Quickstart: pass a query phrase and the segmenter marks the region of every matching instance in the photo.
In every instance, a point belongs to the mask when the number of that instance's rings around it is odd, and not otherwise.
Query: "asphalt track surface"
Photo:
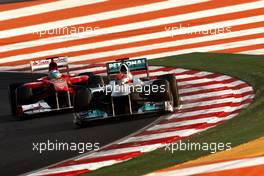
[[[138,118],[134,119],[129,118],[120,120],[110,120],[94,123],[85,128],[77,128],[72,122],[72,113],[43,116],[38,118],[23,120],[17,120],[10,115],[10,110],[8,100],[7,87],[10,83],[17,82],[30,81],[30,75],[22,73],[0,73],[0,151],[0,175],[7,175],[11,176],[20,174],[41,168],[54,163],[79,155],[79,153],[75,151],[47,151],[40,154],[36,151],[33,151],[33,142],[44,142],[48,140],[53,141],[72,143],[71,142],[79,143],[86,142],[95,143],[99,143],[101,147],[112,142],[128,135],[140,129],[155,120],[157,117]]]

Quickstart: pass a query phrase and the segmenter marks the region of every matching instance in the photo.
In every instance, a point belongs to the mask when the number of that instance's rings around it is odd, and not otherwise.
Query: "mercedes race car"
[[[112,62],[106,64],[107,72],[107,76],[94,75],[90,75],[90,78],[93,78],[93,85],[77,90],[74,97],[74,123],[79,126],[84,126],[90,121],[114,117],[130,116],[134,115],[154,113],[165,113],[172,112],[174,108],[179,105],[179,96],[177,83],[174,74],[169,74],[161,75],[154,79],[150,79],[147,59],[145,58],[130,60],[126,58]],[[144,77],[139,77],[132,75],[137,72],[146,76]]]
[[[8,89],[9,91],[9,97],[11,109],[12,114],[20,118],[25,117],[25,115],[31,115],[46,112],[56,111],[69,109],[73,109],[73,96],[77,89],[84,87],[88,84],[88,80],[89,76],[85,75],[76,76],[69,74],[68,59],[67,57],[56,57],[42,60],[32,61],[30,63],[32,79],[32,82],[22,83],[16,83],[9,85]],[[34,71],[41,70],[44,69],[49,69],[47,76],[34,80]],[[58,69],[63,67],[68,73],[61,73]]]

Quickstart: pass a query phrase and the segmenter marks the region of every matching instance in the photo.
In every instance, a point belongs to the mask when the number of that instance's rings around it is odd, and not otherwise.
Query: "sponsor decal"
[[[121,64],[125,63],[128,67],[130,71],[140,70],[142,69],[146,69],[146,59],[144,58],[140,58],[142,59],[126,60],[122,62],[116,62],[108,63],[107,65],[108,69],[108,73],[112,74],[114,73],[118,73],[119,71],[119,67],[120,69]]]

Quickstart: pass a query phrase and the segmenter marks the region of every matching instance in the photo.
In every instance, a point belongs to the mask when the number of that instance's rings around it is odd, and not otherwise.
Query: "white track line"
[[[212,78],[199,78],[199,76],[195,76],[195,74],[191,74],[193,75],[184,75],[176,76],[176,79],[180,79],[179,77],[181,76],[185,78],[187,77],[188,78],[193,80],[190,80],[184,81],[180,80],[178,81],[178,85],[180,86],[189,85],[191,86],[193,84],[205,83],[211,81],[216,81],[214,82],[221,81],[225,81],[230,79],[230,77],[224,76],[220,76],[222,75]],[[209,75],[211,74],[206,74],[203,76]],[[240,80],[233,80],[237,82]]]
[[[121,148],[113,149],[109,150],[105,150],[90,154],[91,155],[84,156],[77,159],[79,160],[91,158],[95,158],[99,157],[108,156],[119,154],[126,153],[135,152],[139,152],[137,151],[144,153],[152,151],[165,145],[163,144],[150,144],[152,145],[140,146],[131,147]]]
[[[247,99],[255,97],[252,95],[248,95],[244,96],[240,98],[241,97],[237,98],[235,97],[219,99],[212,100],[208,100],[200,102],[189,102],[185,103],[182,105],[182,109],[184,109],[194,107],[205,106],[215,104],[222,103],[226,103],[230,102],[235,103],[241,102]],[[221,96],[221,93],[220,95],[217,94],[217,95],[214,96]],[[224,96],[223,94],[222,96]]]
[[[27,175],[30,176],[40,176],[52,174],[58,174],[68,172],[75,170],[83,170],[81,169],[95,170],[102,167],[108,166],[122,162],[124,161],[120,160],[121,161],[113,160],[106,160],[108,161],[97,162],[95,163],[81,164],[69,166],[56,168],[50,169],[46,169],[42,171],[35,173]]]
[[[239,113],[233,114],[222,118],[216,117],[202,118],[200,119],[188,120],[180,122],[172,123],[157,125],[153,126],[153,127],[148,129],[147,131],[148,131],[152,132],[150,131],[165,129],[169,128],[178,127],[189,125],[193,125],[202,123],[206,123],[211,124],[219,122],[228,120],[232,118],[238,114]]]
[[[181,95],[181,100],[186,101],[184,100],[189,100],[196,99],[205,98],[214,97],[215,95],[215,93],[209,92],[207,93],[198,94],[190,95]],[[228,90],[216,91],[217,92],[217,96],[218,95],[232,94],[233,93],[232,89],[226,89]]]
[[[201,114],[215,113],[219,112],[232,112],[238,109],[242,109],[248,105],[248,102],[247,104],[243,104],[239,106],[236,106],[227,108],[227,111],[224,110],[226,109],[223,109],[223,107],[214,108],[203,110],[192,111],[187,113],[186,112],[182,113],[179,112],[171,115],[166,118],[166,119],[170,120],[168,119],[179,118],[179,119],[182,118],[189,117]]]
[[[168,137],[175,137],[173,136],[185,137],[190,136],[196,133],[206,130],[207,129],[189,129],[185,130],[180,130],[169,132],[160,133],[154,134],[143,135],[141,136],[131,137],[128,139],[121,142],[121,143],[138,142],[143,141],[147,141],[151,140],[160,139]]]
[[[179,79],[189,78],[193,78],[193,80],[194,82],[196,78],[197,79],[200,77],[212,75],[216,74],[214,73],[212,73],[204,71],[200,71],[200,72],[193,74],[187,74],[177,75],[176,78]],[[222,80],[226,79],[230,79],[230,77],[226,76],[228,77],[223,78]],[[217,77],[223,77],[226,75],[220,75]],[[187,81],[180,81],[183,82],[189,82]],[[203,79],[208,79],[206,78],[200,78]]]
[[[212,83],[211,85],[201,86],[195,87],[191,87],[190,89],[190,87],[182,89],[179,90],[179,93],[180,95],[184,93],[191,93],[197,91],[208,89],[224,88],[229,88],[227,84],[214,84]]]

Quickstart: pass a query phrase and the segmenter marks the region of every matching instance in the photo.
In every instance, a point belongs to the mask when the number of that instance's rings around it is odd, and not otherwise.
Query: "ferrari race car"
[[[79,126],[86,125],[87,122],[99,119],[102,119],[114,117],[128,116],[151,113],[165,113],[172,112],[174,108],[179,105],[179,96],[177,83],[174,74],[169,74],[161,75],[154,79],[150,79],[147,59],[145,58],[130,60],[127,58],[111,62],[106,64],[107,72],[107,76],[94,75],[90,77],[94,77],[93,82],[93,86],[89,85],[88,87],[82,88],[76,91],[74,101],[74,123]],[[133,72],[143,73],[144,77],[137,77],[132,75]]]
[[[85,75],[76,76],[69,74],[68,59],[67,57],[56,57],[42,60],[32,61],[30,63],[32,79],[32,82],[22,83],[16,83],[9,85],[8,89],[9,91],[9,97],[12,115],[22,118],[26,115],[31,115],[46,112],[64,110],[73,108],[73,96],[77,89],[88,84],[88,80],[89,76]],[[49,69],[48,76],[42,77],[38,79],[34,80],[34,76],[33,72],[39,70],[43,70],[45,69]],[[64,68],[68,73],[60,73],[58,68]]]

